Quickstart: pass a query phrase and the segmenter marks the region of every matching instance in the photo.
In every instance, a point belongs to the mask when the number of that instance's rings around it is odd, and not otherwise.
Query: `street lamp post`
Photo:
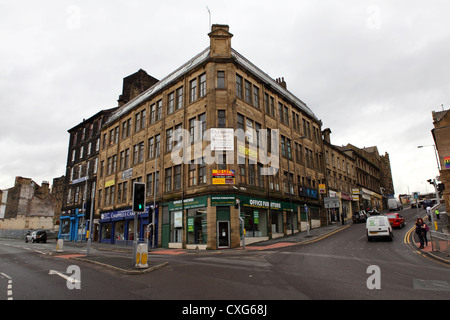
[[[423,145],[417,146],[417,148],[430,147],[434,147],[434,150],[437,163],[438,173],[440,172],[440,164],[438,158],[437,149],[436,151],[436,147],[433,143],[433,145]]]

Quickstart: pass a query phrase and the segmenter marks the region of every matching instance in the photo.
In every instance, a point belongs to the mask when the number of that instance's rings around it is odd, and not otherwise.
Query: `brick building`
[[[65,240],[75,241],[85,239],[87,230],[89,226],[88,221],[90,217],[90,212],[92,197],[96,189],[98,169],[98,159],[100,147],[101,128],[107,121],[112,113],[120,107],[114,107],[99,112],[88,119],[83,119],[83,121],[74,127],[68,130],[70,135],[64,189],[64,194],[61,211],[61,218],[60,237]],[[158,80],[148,75],[144,70],[140,69],[139,71],[124,78],[122,93],[119,97],[118,104],[120,106],[125,104],[156,83]],[[94,240],[98,235],[98,220],[94,219],[94,226],[93,230]],[[110,134],[111,139],[118,139],[118,131]]]
[[[134,220],[131,212],[132,182],[146,182],[147,205],[155,203],[158,207],[155,221],[157,245],[164,247],[206,248],[235,247],[240,245],[240,217],[244,221],[247,242],[283,236],[292,232],[298,232],[308,216],[312,223],[319,224],[324,218],[319,191],[319,184],[326,184],[320,121],[304,102],[288,91],[284,79],[274,80],[231,47],[232,36],[227,25],[213,25],[210,34],[210,46],[150,88],[115,111],[102,128],[100,148],[96,206],[101,226],[101,241],[114,243],[134,239]],[[151,219],[148,210],[138,218],[138,238],[147,238],[147,226]],[[240,201],[241,215],[235,207],[236,200]],[[261,174],[267,170],[273,170],[270,175]]]
[[[55,201],[50,192],[49,183],[45,181],[40,186],[30,178],[16,177],[14,187],[8,189],[2,190],[2,211],[5,213],[1,216],[0,223],[0,229],[18,229],[22,230],[31,229],[53,229],[53,219],[55,211]]]
[[[432,112],[433,122],[434,128],[432,129],[432,133],[438,155],[439,163],[439,170],[441,182],[445,188],[442,193],[445,202],[448,208],[450,201],[450,114],[449,110],[442,110],[444,111]]]
[[[353,193],[354,189],[358,189],[357,183],[356,172],[354,157],[340,148],[331,144],[331,138],[330,140],[331,130],[327,127],[323,132],[323,141],[325,153],[326,165],[326,173],[328,189],[327,196],[339,198],[339,207],[335,208],[330,208],[329,212],[331,221],[339,221],[340,214],[343,213],[346,219],[351,219],[353,211],[359,211],[359,193],[354,197]]]

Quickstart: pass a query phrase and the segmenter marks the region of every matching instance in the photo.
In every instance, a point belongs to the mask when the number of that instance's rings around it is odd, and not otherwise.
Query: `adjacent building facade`
[[[231,47],[232,36],[227,25],[213,25],[210,36],[210,46],[172,73],[112,113],[101,132],[96,200],[96,212],[100,219],[100,241],[112,243],[150,237],[148,225],[154,222],[157,227],[155,231],[158,246],[209,249],[240,246],[242,220],[247,242],[283,236],[301,230],[301,224],[326,222],[318,187],[326,183],[321,129],[322,123],[304,102],[287,90],[284,79],[272,79]],[[131,212],[132,188],[134,182],[145,182],[148,208],[138,219],[138,234],[134,236],[134,217]],[[153,222],[149,206],[155,204],[156,216]]]
[[[448,205],[450,202],[450,114],[449,110],[444,110],[432,113],[433,121],[434,128],[432,129],[432,133],[435,144],[436,150],[438,153],[438,167],[442,184],[440,188],[444,199],[444,202]]]
[[[330,221],[340,221],[340,217],[342,213],[346,219],[351,218],[352,212],[359,210],[359,189],[357,184],[357,180],[354,157],[350,154],[331,144],[331,138],[330,140],[331,130],[327,127],[323,132],[323,140],[325,153],[327,173],[326,172],[328,191],[327,196],[331,198],[339,198],[339,206],[336,204],[330,208],[328,208],[329,214]]]
[[[100,143],[100,133],[102,124],[106,121],[111,113],[115,109],[110,109],[101,111],[74,127],[68,130],[70,136],[66,169],[64,194],[60,222],[60,232],[59,237],[64,240],[73,241],[85,239],[86,233],[88,226],[87,222],[97,181],[98,158]]]
[[[68,130],[70,135],[64,189],[64,194],[62,203],[60,223],[60,232],[59,237],[65,240],[74,241],[85,240],[89,226],[90,210],[95,207],[93,201],[96,191],[97,179],[99,164],[99,154],[101,139],[101,128],[107,121],[113,112],[120,107],[115,107],[101,111]],[[122,93],[119,97],[118,102],[119,106],[123,105],[156,83],[156,79],[148,75],[144,70],[141,69],[135,73],[124,78]],[[93,239],[98,241],[99,229],[98,220],[94,216],[93,235]],[[114,132],[109,136],[113,141],[118,139],[118,132]]]
[[[378,152],[378,148],[375,146],[364,148],[359,148],[351,144],[344,146],[336,146],[331,144],[330,139],[331,130],[328,128],[323,131],[324,148],[326,157],[327,175],[328,197],[339,197],[339,207],[335,206],[329,213],[332,220],[338,220],[337,215],[343,213],[345,218],[351,218],[352,212],[362,210],[382,210],[387,208],[387,199],[394,196],[394,190],[389,155],[387,152],[382,157]]]
[[[14,187],[8,189],[2,190],[1,194],[0,229],[18,229],[22,230],[31,229],[53,229],[53,218],[55,211],[55,201],[50,192],[49,183],[45,181],[40,186],[30,178],[16,177]]]

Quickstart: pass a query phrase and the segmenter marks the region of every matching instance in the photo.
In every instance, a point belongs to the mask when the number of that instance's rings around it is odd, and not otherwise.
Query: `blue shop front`
[[[100,225],[100,242],[105,243],[131,245],[135,238],[134,229],[135,217],[131,208],[127,209],[102,213],[101,212]],[[151,223],[152,217],[150,206],[146,206],[145,212],[138,214],[137,225],[137,237],[138,241],[143,242],[149,240],[150,247],[152,243],[152,228],[148,228],[149,224]],[[155,230],[157,230],[158,220],[158,207],[156,207],[155,214]],[[155,234],[155,243],[158,243],[157,232]]]
[[[58,238],[67,241],[81,241],[86,239],[87,222],[84,217],[84,212],[78,209],[74,209],[71,213],[61,216],[61,220],[59,234]]]

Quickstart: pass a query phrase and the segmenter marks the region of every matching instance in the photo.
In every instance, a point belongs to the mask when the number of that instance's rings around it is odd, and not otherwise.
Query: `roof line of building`
[[[209,46],[180,67],[148,89],[124,105],[114,112],[105,124],[112,123],[138,106],[149,99],[154,94],[171,82],[187,73],[194,68],[210,59],[210,48]],[[289,91],[278,83],[266,73],[260,69],[233,48],[231,48],[232,57],[236,60],[236,62],[262,79],[280,94],[295,103],[297,107],[305,112],[315,120],[320,121],[305,103]]]
[[[108,124],[115,121],[123,115],[134,109],[137,106],[149,99],[153,94],[157,92],[167,84],[171,82],[177,78],[183,75],[203,62],[209,57],[210,48],[208,47],[177,69],[164,78],[148,89],[139,95],[134,98],[114,112],[109,119],[105,124]]]
[[[266,73],[259,68],[234,49],[231,48],[232,55],[236,58],[238,63],[239,63],[248,69],[252,72],[257,76],[261,78],[274,89],[280,94],[284,96],[295,103],[298,107],[304,111],[309,115],[318,121],[319,120],[312,111],[305,103],[296,96],[289,91],[278,83]]]

